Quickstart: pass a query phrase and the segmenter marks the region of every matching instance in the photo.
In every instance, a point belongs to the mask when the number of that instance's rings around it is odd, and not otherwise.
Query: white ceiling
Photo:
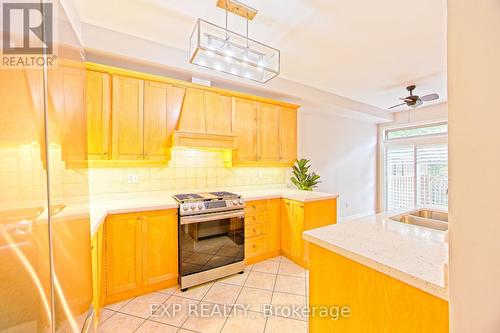
[[[248,5],[259,9],[259,13],[250,26],[251,37],[281,50],[281,77],[384,109],[398,102],[398,97],[406,96],[405,86],[412,83],[417,84],[416,94],[421,95],[436,92],[443,98],[438,102],[446,101],[446,0],[421,0],[417,1],[399,0],[356,0],[344,1],[322,0],[244,0]],[[80,18],[85,23],[101,27],[187,51],[189,36],[198,17],[223,25],[225,16],[224,11],[214,6],[217,0],[75,0]],[[233,30],[244,32],[245,24],[240,17],[230,16],[229,27]]]

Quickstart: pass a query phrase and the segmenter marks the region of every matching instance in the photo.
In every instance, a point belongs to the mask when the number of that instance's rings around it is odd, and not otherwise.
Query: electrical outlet
[[[129,185],[130,184],[134,184],[138,183],[139,179],[139,176],[136,174],[129,174],[127,180]]]

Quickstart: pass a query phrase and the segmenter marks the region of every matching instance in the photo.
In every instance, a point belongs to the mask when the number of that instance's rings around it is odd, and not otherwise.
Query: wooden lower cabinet
[[[108,216],[104,224],[93,237],[94,296],[96,308],[135,296],[170,287],[177,284],[178,272],[178,236],[177,209],[118,214]],[[245,263],[250,264],[282,254],[304,267],[308,267],[309,246],[302,238],[302,231],[336,223],[336,199],[307,202],[302,202],[285,199],[270,199],[268,200],[247,201],[245,212]]]
[[[336,223],[337,222],[336,199],[330,199],[317,201],[305,202],[296,201],[288,199],[282,199],[281,204],[281,243],[281,252],[290,259],[305,268],[308,268],[309,244],[303,240],[302,235],[304,231]]]
[[[268,200],[247,201],[245,211],[245,258],[247,263],[252,263],[275,256],[281,253],[303,267],[307,267],[308,262],[309,244],[302,239],[302,233],[306,230],[312,229],[336,223],[336,199],[331,199],[309,202],[302,202],[286,199],[272,199]]]
[[[178,245],[177,222],[177,212],[167,211],[153,211],[142,215],[143,251],[143,285],[150,285],[168,281],[177,278],[178,263],[177,256]]]
[[[177,210],[162,210],[147,212],[118,214],[109,216],[106,220],[104,227],[105,285],[105,304],[111,303],[137,295],[168,287],[176,284],[178,275],[177,258]]]
[[[249,264],[278,255],[280,252],[279,235],[280,208],[280,199],[247,201],[245,211],[245,262]]]
[[[309,318],[309,332],[315,333],[332,332],[405,332],[410,333],[424,332],[445,333],[449,332],[449,307],[448,302],[398,280],[311,243],[310,264],[310,288],[309,307],[333,307],[337,309],[347,306],[350,310],[350,315],[333,321],[331,317],[320,315],[320,311],[312,312]]]
[[[93,287],[93,305],[96,312],[97,317],[99,317],[104,301],[105,291],[105,284],[104,249],[104,227],[102,224],[92,237],[91,242],[92,265]]]

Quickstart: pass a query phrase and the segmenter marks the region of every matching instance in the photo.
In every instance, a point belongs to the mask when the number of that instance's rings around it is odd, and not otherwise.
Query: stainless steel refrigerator
[[[90,237],[85,98],[85,79],[84,54],[79,40],[62,6],[54,0],[51,7],[42,7],[41,2],[31,2],[35,7],[14,7],[9,24],[3,24],[11,8],[5,7],[2,0],[2,35],[2,63],[0,73],[0,332],[82,332],[93,328],[91,246]],[[10,64],[4,60],[5,56],[28,60],[25,55],[16,55],[8,50],[13,44],[26,47],[28,38],[35,38],[42,36],[42,51],[31,55],[41,63]],[[40,16],[44,19],[29,24],[26,30],[24,20]],[[53,62],[46,62],[50,56]],[[23,16],[18,13],[30,13]],[[27,31],[31,36],[23,35]]]

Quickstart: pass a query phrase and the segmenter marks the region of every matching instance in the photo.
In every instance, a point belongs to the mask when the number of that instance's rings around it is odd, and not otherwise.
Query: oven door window
[[[181,276],[192,274],[223,266],[240,261],[244,259],[244,217],[236,217],[234,218],[228,218],[218,219],[202,222],[186,224],[181,224],[179,229],[180,251],[180,272]]]

